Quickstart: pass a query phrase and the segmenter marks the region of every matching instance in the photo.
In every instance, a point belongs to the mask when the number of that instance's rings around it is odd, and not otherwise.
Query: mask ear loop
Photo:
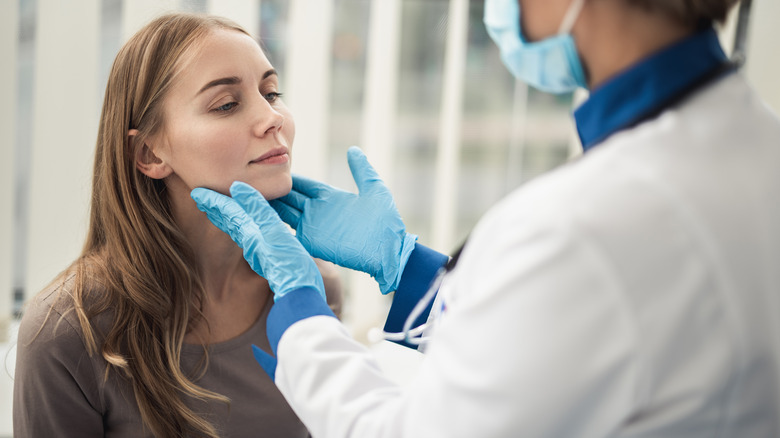
[[[570,33],[584,5],[585,0],[574,0],[565,14],[558,31],[558,34],[566,34]]]

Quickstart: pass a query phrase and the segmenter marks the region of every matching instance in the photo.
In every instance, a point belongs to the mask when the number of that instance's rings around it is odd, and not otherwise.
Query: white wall
[[[294,157],[302,157],[293,159],[293,171],[317,179],[325,178],[326,148],[326,141],[328,134],[327,115],[330,85],[332,29],[334,4],[330,1],[289,0],[289,10],[287,20],[288,31],[286,36],[289,43],[281,82],[286,89],[284,99],[287,106],[295,117],[296,131],[295,145],[293,151]]]
[[[11,315],[12,291],[12,260],[14,204],[14,151],[16,116],[16,100],[17,80],[16,63],[18,40],[18,3],[14,1],[0,2],[0,58],[7,61],[0,63],[0,102],[5,102],[0,108],[0,342],[6,342],[6,327]]]
[[[13,169],[16,116],[16,105],[11,103],[16,101],[17,79],[15,59],[17,55],[18,15],[18,3],[14,1],[0,2],[0,58],[7,61],[0,63],[0,102],[7,103],[0,106],[0,436],[11,436],[12,388],[12,381],[4,366],[7,359],[13,363],[13,357],[7,357],[12,344],[9,327],[11,316],[12,290],[12,257],[14,197],[14,173]]]
[[[97,105],[100,100],[98,88],[99,26],[99,0],[82,0],[67,2],[56,0],[38,0],[34,92],[34,124],[30,181],[30,202],[28,235],[29,253],[26,277],[26,290],[29,294],[39,290],[49,282],[77,256],[83,243],[86,229],[91,167],[99,113]]]

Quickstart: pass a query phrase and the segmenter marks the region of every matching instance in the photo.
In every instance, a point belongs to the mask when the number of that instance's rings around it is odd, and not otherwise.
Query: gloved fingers
[[[257,190],[245,183],[237,181],[231,185],[230,189],[233,199],[262,230],[266,226],[271,226],[275,223],[282,224],[278,215],[270,206],[268,202]]]
[[[272,381],[275,381],[275,372],[278,360],[258,347],[254,345],[252,345],[253,354],[256,360],[267,374],[268,374]]]
[[[294,208],[300,212],[304,211],[306,206],[306,202],[311,198],[293,189],[286,195],[278,199],[282,202],[293,208]]]
[[[223,231],[234,237],[238,231],[241,223],[244,223],[247,216],[243,209],[231,198],[215,191],[204,188],[195,188],[191,193],[192,199],[196,202],[198,209],[206,213],[208,218],[212,223]]]
[[[298,175],[292,175],[292,190],[308,198],[317,198],[323,191],[328,192],[326,191],[336,190],[324,183]]]
[[[349,166],[354,180],[358,188],[359,194],[364,195],[369,195],[383,192],[387,190],[385,185],[360,148],[353,146],[348,149],[347,156]]]
[[[275,210],[282,220],[297,231],[302,217],[301,211],[285,202],[286,198],[281,198],[269,201],[270,206]]]
[[[200,210],[206,212],[209,210],[216,210],[221,211],[224,209],[230,209],[232,202],[231,198],[208,188],[199,187],[192,190],[191,195],[192,198],[196,203]]]

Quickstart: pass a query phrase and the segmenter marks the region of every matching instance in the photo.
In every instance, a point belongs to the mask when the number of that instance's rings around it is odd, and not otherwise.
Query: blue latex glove
[[[350,269],[366,272],[375,278],[383,294],[396,290],[404,267],[414,247],[417,236],[407,233],[390,192],[359,148],[351,147],[348,151],[348,163],[359,191],[358,195],[340,190],[325,184],[298,176],[293,176],[293,190],[285,197],[271,201],[271,205],[283,220],[296,230],[297,238],[312,255]]]
[[[325,300],[324,284],[320,272],[312,258],[284,224],[262,195],[249,185],[241,182],[234,182],[230,189],[232,198],[206,188],[196,188],[190,193],[200,210],[205,212],[212,223],[226,233],[243,249],[244,257],[255,272],[267,279],[276,301],[288,293],[303,288],[315,288]]]

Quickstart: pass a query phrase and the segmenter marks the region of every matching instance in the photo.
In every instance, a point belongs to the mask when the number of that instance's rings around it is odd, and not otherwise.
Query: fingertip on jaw
[[[198,187],[194,189],[190,192],[191,199],[192,198],[196,203],[200,204],[200,203],[203,198],[203,196],[205,189]]]
[[[230,191],[231,195],[235,197],[235,195],[244,193],[248,193],[255,190],[251,186],[241,181],[235,181],[231,184]]]

